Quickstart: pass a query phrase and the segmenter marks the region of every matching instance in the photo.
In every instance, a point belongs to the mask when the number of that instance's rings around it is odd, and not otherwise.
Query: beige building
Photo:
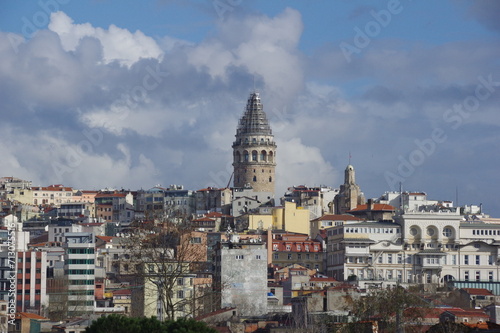
[[[65,187],[62,185],[52,185],[45,187],[32,187],[33,197],[33,205],[53,205],[58,206],[63,203],[73,202],[73,189],[70,187]]]

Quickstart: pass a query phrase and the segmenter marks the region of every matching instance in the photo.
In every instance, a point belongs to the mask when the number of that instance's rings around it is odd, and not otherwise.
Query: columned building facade
[[[254,192],[269,192],[274,194],[275,190],[276,145],[269,122],[265,113],[258,93],[253,91],[248,99],[245,111],[239,122],[237,129],[236,138],[232,146],[233,150],[234,184],[234,188],[246,188],[251,187]]]

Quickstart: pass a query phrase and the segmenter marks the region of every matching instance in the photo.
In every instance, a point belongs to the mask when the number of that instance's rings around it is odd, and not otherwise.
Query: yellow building
[[[285,202],[285,206],[280,207],[276,207],[273,212],[273,223],[276,229],[281,229],[285,230],[289,232],[294,232],[298,233],[309,234],[310,223],[309,220],[309,210],[296,206],[296,203],[289,202]]]
[[[289,232],[294,232],[298,233],[309,234],[310,223],[309,218],[309,210],[296,206],[296,203],[290,202],[285,202],[285,206],[269,208],[269,214],[265,214],[262,210],[260,214],[249,214],[245,217],[248,219],[248,230],[264,230],[268,229],[281,230],[285,230]]]

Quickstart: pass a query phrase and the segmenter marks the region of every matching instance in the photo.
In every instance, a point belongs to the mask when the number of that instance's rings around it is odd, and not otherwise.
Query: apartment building
[[[298,264],[307,268],[308,269],[313,269],[317,272],[324,272],[323,261],[323,257],[324,255],[322,243],[317,240],[309,238],[308,234],[284,233],[275,232],[271,234],[273,239],[268,241],[269,246],[272,246],[272,264],[281,267],[289,266],[291,264]]]
[[[454,281],[455,285],[459,282],[479,282],[488,284],[499,280],[500,225],[484,222],[478,219],[468,220],[461,214],[459,208],[436,206],[420,206],[418,210],[406,210],[394,217],[394,222],[372,222],[350,223],[327,229],[327,274],[340,280],[357,280],[361,285],[372,284],[387,285],[399,283],[408,284],[425,284],[429,288]]]
[[[64,276],[67,282],[68,297],[67,298],[67,313],[69,317],[73,317],[87,313],[93,313],[95,305],[94,295],[95,293],[95,242],[93,233],[83,232],[75,232],[73,233],[65,233],[66,242],[64,245],[65,252],[64,261]]]
[[[288,202],[293,202],[297,204],[297,206],[302,207],[309,210],[310,215],[310,220],[316,219],[326,214],[333,214],[334,210],[334,203],[333,203],[335,196],[339,193],[339,189],[335,189],[326,186],[310,187],[302,185],[290,187],[281,199],[282,206],[286,200]]]
[[[17,252],[17,284],[16,307],[16,311],[21,312],[31,312],[33,313],[42,314],[43,308],[47,306],[48,302],[46,289],[47,267],[47,253],[41,252],[28,251],[26,252]]]

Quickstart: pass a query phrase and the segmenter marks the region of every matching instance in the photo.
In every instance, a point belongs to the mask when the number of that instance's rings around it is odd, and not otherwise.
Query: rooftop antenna
[[[349,163],[347,164],[351,165],[351,156],[352,158],[351,153],[349,150]]]
[[[253,75],[253,91],[255,94],[256,90],[255,77],[255,72]]]

